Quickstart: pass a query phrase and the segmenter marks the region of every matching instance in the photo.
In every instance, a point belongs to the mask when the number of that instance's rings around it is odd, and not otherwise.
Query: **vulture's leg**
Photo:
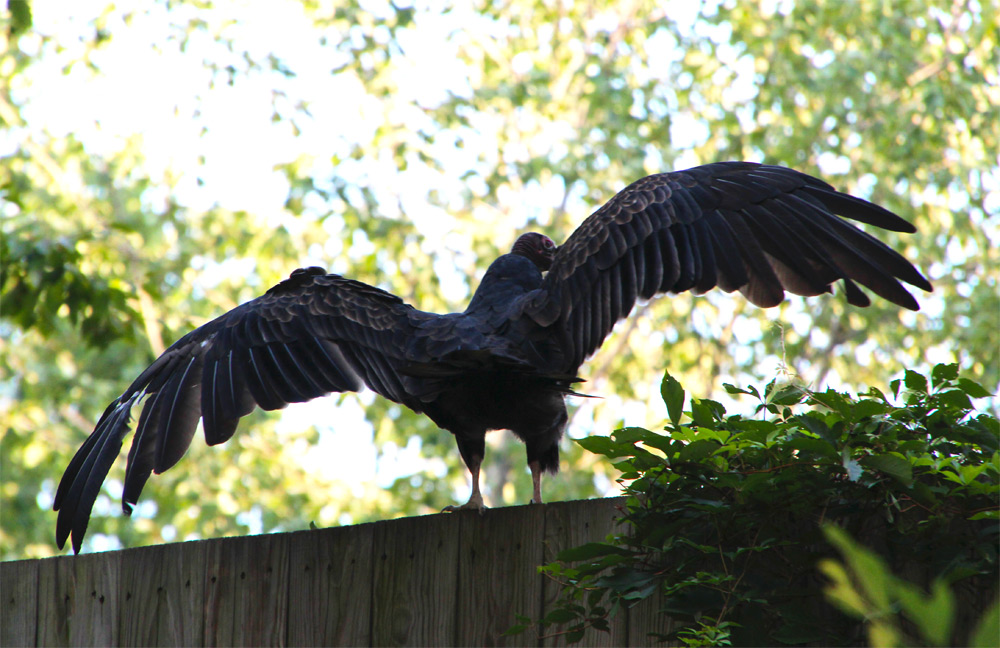
[[[485,450],[485,432],[480,437],[471,439],[457,435],[456,436],[460,452],[471,474],[471,483],[472,491],[468,502],[460,506],[450,505],[444,508],[441,512],[452,512],[461,510],[474,509],[482,513],[486,507],[480,489],[480,469]]]
[[[531,503],[542,503],[541,494],[541,477],[543,470],[539,461],[529,462],[529,467],[532,476],[533,492]]]
[[[441,510],[443,512],[451,512],[469,509],[475,509],[481,512],[486,508],[483,498],[480,491],[479,481],[481,460],[469,465],[469,469],[471,474],[472,492],[469,499],[465,504],[458,506],[450,505]]]
[[[533,493],[531,503],[542,503],[541,492],[541,478],[543,472],[557,473],[559,468],[559,452],[558,443],[563,434],[568,418],[564,402],[561,395],[553,397],[554,404],[551,421],[547,426],[538,431],[528,431],[524,433],[515,432],[520,438],[524,439],[526,445],[527,463],[532,475]]]

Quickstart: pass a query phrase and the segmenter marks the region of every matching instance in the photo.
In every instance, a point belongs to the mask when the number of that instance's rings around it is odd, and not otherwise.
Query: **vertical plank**
[[[119,630],[120,646],[201,646],[204,636],[205,565],[206,542],[185,542],[122,551]]]
[[[261,535],[242,538],[228,538],[206,542],[206,562],[204,646],[283,645],[287,633],[288,603],[288,538],[284,535]]]
[[[36,632],[38,625],[38,589],[40,560],[21,560],[0,563],[0,576],[2,603],[2,612],[0,612],[0,646],[8,647],[36,645]]]
[[[371,606],[372,600],[374,524],[290,533],[289,566],[289,612],[287,646],[323,646],[327,645],[350,646],[371,645]]]
[[[48,646],[105,646],[118,644],[117,622],[120,556],[118,551],[85,555],[59,557],[42,561],[39,569],[38,644]]]
[[[90,644],[101,646],[116,645],[118,641],[117,615],[119,606],[120,576],[120,555],[115,551],[72,558],[76,577],[76,598],[78,603],[71,628],[70,637],[72,643],[78,646]]]
[[[644,647],[648,646],[661,648],[665,646],[677,646],[681,643],[665,643],[649,635],[653,633],[664,635],[673,631],[673,619],[659,610],[664,602],[661,592],[656,592],[651,596],[628,609],[628,646]]]
[[[553,562],[560,551],[591,542],[601,542],[616,529],[616,519],[620,514],[619,509],[624,506],[625,497],[565,502],[549,504],[546,511],[543,563]],[[628,619],[625,611],[620,611],[615,617],[609,620],[610,632],[588,629],[579,644],[587,646],[625,646],[628,638]],[[544,582],[542,616],[548,612],[562,590],[559,584],[546,578]],[[567,646],[563,633],[567,626],[557,626],[544,629],[543,646]]]
[[[403,519],[355,527],[246,538],[231,538],[2,565],[3,592],[2,643],[8,645],[282,645],[344,644],[351,645],[563,645],[560,637],[539,638],[534,632],[507,637],[501,635],[521,615],[539,618],[555,598],[557,587],[536,573],[537,566],[553,559],[560,549],[602,539],[610,530],[620,498],[490,510],[481,516],[473,512]],[[624,619],[613,619],[611,635],[592,631],[583,638],[586,645],[656,645],[647,633],[671,631],[670,618],[658,612],[661,601],[655,597],[630,609]]]
[[[456,597],[458,582],[458,547],[461,516],[455,513],[402,519],[376,523],[374,533],[374,576],[372,592],[372,646],[438,646],[455,645]]]
[[[71,571],[68,557],[58,557],[39,561],[37,646],[69,646],[69,621],[72,602]]]
[[[461,513],[461,540],[459,558],[459,574],[457,644],[462,645],[491,646],[518,645],[537,645],[537,639],[529,633],[503,637],[504,632],[517,622],[516,615],[536,615],[541,612],[542,590],[542,576],[536,571],[542,560],[542,540],[544,535],[545,505],[529,505],[488,510],[481,515],[471,511]]]

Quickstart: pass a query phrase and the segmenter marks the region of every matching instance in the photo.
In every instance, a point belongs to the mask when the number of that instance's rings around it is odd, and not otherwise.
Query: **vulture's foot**
[[[465,510],[477,510],[482,515],[487,508],[484,503],[482,496],[478,493],[474,493],[470,498],[469,501],[462,505],[450,505],[443,508],[441,513],[448,512],[455,512]]]

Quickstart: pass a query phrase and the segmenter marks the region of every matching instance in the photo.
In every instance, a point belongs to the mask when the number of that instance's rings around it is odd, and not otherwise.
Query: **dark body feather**
[[[565,402],[580,367],[638,300],[666,292],[738,290],[757,306],[780,304],[786,291],[807,296],[830,292],[833,282],[842,281],[849,303],[864,307],[871,302],[858,283],[893,303],[916,311],[918,304],[900,281],[930,291],[930,283],[902,256],[840,217],[846,217],[888,230],[912,232],[914,227],[885,209],[842,193],[815,178],[781,167],[729,161],[643,178],[622,191],[589,218],[558,248],[542,234],[524,234],[509,253],[492,262],[465,312],[441,315],[418,311],[388,292],[315,268],[301,269],[262,295],[178,339],[110,405],[63,475],[55,499],[59,547],[71,536],[74,550],[79,550],[96,496],[128,433],[131,407],[145,397],[128,458],[122,508],[130,512],[150,474],[171,468],[188,449],[200,419],[209,445],[224,442],[235,432],[238,420],[257,406],[270,411],[330,393],[359,390],[363,384],[383,396],[424,414],[455,435],[460,453],[473,474],[473,496],[467,506],[482,506],[477,479],[487,431],[507,428],[524,441],[538,499],[540,473],[558,470],[558,445],[567,421]]]

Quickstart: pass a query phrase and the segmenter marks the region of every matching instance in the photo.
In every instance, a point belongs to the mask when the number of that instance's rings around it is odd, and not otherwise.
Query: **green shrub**
[[[621,535],[565,551],[541,570],[564,585],[558,604],[540,625],[562,624],[568,641],[580,640],[586,627],[607,629],[609,619],[626,607],[648,598],[676,622],[667,638],[687,645],[858,644],[866,641],[865,620],[844,615],[826,601],[819,563],[838,555],[824,534],[823,525],[839,527],[879,556],[884,568],[899,574],[895,582],[915,581],[914,592],[935,583],[931,602],[943,600],[939,590],[954,590],[947,631],[927,636],[919,618],[902,617],[895,626],[904,637],[958,646],[969,641],[977,619],[996,596],[998,573],[998,489],[1000,485],[1000,420],[974,410],[972,399],[990,395],[982,386],[958,376],[956,365],[937,365],[929,379],[911,370],[891,384],[891,398],[874,388],[858,399],[836,391],[814,392],[795,385],[769,384],[763,392],[726,385],[727,392],[757,398],[755,418],[727,414],[721,403],[695,398],[684,412],[685,393],[679,383],[667,374],[661,388],[670,418],[662,433],[634,427],[617,430],[611,436],[580,439],[580,445],[615,462],[628,500]],[[891,599],[881,614],[902,610],[900,600]],[[828,575],[838,563],[824,563]]]

